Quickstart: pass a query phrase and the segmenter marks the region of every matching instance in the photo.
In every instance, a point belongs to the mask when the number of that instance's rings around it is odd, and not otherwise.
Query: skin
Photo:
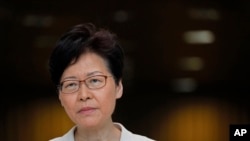
[[[106,84],[105,86],[99,89],[88,89],[84,83],[82,83],[78,91],[74,93],[70,94],[64,94],[61,92],[59,92],[59,97],[61,104],[72,121],[77,125],[77,129],[75,132],[75,141],[86,141],[88,140],[95,141],[101,140],[118,141],[121,133],[119,129],[113,124],[111,116],[115,108],[116,100],[122,96],[123,90],[123,86],[120,80],[118,86],[115,82],[113,77],[107,77]],[[61,82],[65,80],[83,80],[90,76],[97,75],[103,75],[112,76],[112,75],[107,67],[105,60],[98,55],[92,52],[88,52],[81,55],[77,62],[67,67],[61,77]],[[90,110],[82,110],[85,108]]]

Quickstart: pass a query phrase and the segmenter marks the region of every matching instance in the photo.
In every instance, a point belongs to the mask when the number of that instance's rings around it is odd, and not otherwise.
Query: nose
[[[81,101],[86,101],[93,98],[93,94],[92,93],[86,86],[86,85],[83,84],[85,83],[81,83],[81,84],[78,91],[78,100]]]

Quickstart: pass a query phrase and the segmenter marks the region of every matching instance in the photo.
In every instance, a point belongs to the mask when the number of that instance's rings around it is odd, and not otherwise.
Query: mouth
[[[78,113],[86,115],[90,115],[91,114],[95,111],[96,111],[96,108],[92,107],[85,107],[81,108],[78,112]]]

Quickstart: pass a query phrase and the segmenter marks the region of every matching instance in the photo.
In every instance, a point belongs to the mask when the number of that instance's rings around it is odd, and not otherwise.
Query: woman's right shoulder
[[[49,140],[50,141],[64,141],[60,138],[62,137],[58,137],[54,138]]]
[[[67,133],[60,137],[56,137],[52,139],[48,140],[51,141],[74,141],[74,131],[76,128],[76,126],[75,126],[71,128]]]

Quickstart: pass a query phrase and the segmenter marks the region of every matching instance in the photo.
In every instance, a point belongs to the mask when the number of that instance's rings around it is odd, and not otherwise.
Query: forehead
[[[109,72],[108,66],[106,61],[99,55],[95,53],[89,52],[81,55],[80,55],[78,59],[73,63],[68,66],[64,71],[62,78],[66,77],[70,75],[77,76],[86,76],[86,75],[96,71],[100,72],[105,73],[105,74]]]

